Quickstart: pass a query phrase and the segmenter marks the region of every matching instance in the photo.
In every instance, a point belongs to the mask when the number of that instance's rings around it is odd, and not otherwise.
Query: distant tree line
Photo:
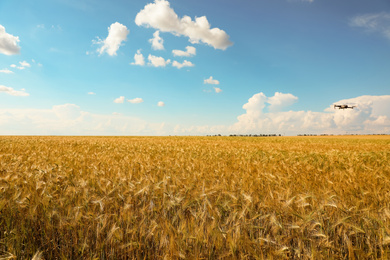
[[[299,134],[296,136],[333,136],[336,134]],[[340,136],[345,135],[357,135],[355,136],[364,135],[390,135],[388,134],[353,134],[348,133],[344,134],[337,134],[338,136],[342,135]]]
[[[283,136],[280,134],[231,134],[227,136],[234,137],[270,137]],[[215,135],[206,135],[209,136],[222,136],[221,134],[217,134]]]
[[[282,136],[282,134],[230,134],[229,137],[271,137]],[[334,136],[335,134],[299,134],[296,136]],[[388,134],[352,134],[346,133],[348,134],[337,134],[337,135],[341,136],[339,135],[390,135]],[[209,136],[225,136],[220,134],[216,134],[214,135],[206,135]]]

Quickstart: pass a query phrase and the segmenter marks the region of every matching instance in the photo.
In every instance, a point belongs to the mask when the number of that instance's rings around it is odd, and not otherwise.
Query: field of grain
[[[390,259],[390,136],[317,137],[111,137],[4,137],[0,138],[0,259],[121,259],[342,259]]]

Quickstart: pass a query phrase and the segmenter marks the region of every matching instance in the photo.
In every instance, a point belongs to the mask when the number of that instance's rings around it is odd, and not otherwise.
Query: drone
[[[347,109],[351,108],[349,109],[353,109],[357,106],[349,106],[345,104],[341,105],[338,105],[334,104],[334,109],[339,108],[340,109],[344,109],[342,110]]]

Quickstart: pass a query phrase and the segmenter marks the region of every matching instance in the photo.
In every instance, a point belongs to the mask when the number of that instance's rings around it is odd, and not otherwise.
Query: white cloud
[[[14,88],[3,86],[5,85],[0,85],[0,92],[3,92],[13,96],[29,96],[29,94],[25,92],[25,90],[23,89],[19,91],[12,89]]]
[[[182,56],[186,57],[195,56],[196,54],[196,48],[192,46],[187,46],[186,49],[186,51],[178,50],[172,50],[172,54],[175,56]]]
[[[242,115],[238,116],[238,122],[231,127],[232,131],[242,133],[255,133],[260,131],[265,132],[276,132],[285,131],[289,128],[294,127],[294,123],[296,124],[297,119],[300,119],[302,115],[294,113],[265,113],[265,109],[269,100],[273,100],[276,96],[269,98],[261,92],[254,95],[249,99],[247,103],[243,105],[243,109],[245,109],[246,113]]]
[[[176,68],[181,69],[183,67],[191,67],[195,66],[192,62],[185,60],[182,62],[184,63],[180,63],[176,61],[173,61],[172,66],[174,67],[178,67]]]
[[[120,97],[115,99],[114,102],[115,103],[119,103],[117,104],[121,103],[124,103],[125,97],[124,96],[120,96]]]
[[[20,48],[18,45],[19,41],[20,41],[18,36],[14,36],[10,34],[6,33],[5,27],[1,25],[0,26],[0,53],[7,55],[12,55],[21,53],[20,52]]]
[[[268,108],[270,112],[278,112],[283,108],[291,105],[296,102],[297,102],[298,98],[295,96],[291,94],[285,94],[278,92],[276,92],[274,96],[269,98],[268,97],[267,103],[271,104],[270,105]]]
[[[130,31],[127,28],[127,27],[117,22],[114,23],[109,26],[108,31],[109,32],[107,38],[103,40],[98,39],[98,41],[93,42],[97,44],[102,44],[102,47],[98,49],[98,53],[102,54],[105,52],[111,56],[114,56],[118,54],[116,53],[124,40],[125,42]]]
[[[11,64],[10,66],[11,68],[15,68],[21,70],[25,70],[23,69],[30,68],[31,66],[31,64],[26,61],[23,61],[19,62],[20,66],[14,65],[16,64]],[[39,62],[37,65],[41,67],[42,67],[42,66]],[[9,74],[9,70],[5,70],[3,71],[8,71]],[[35,63],[35,62],[33,59],[32,61]],[[13,73],[12,70],[11,73]],[[6,73],[8,72],[3,72]]]
[[[218,85],[221,83],[217,80],[213,79],[213,78],[211,75],[210,78],[204,80],[204,84],[209,84]]]
[[[4,70],[0,70],[0,73],[11,74],[15,73],[14,72],[8,69],[2,69]]]
[[[137,50],[137,52],[134,56],[134,62],[130,64],[132,65],[136,65],[143,66],[145,65],[145,60],[143,54],[142,55],[141,50]]]
[[[19,62],[20,66],[16,66],[15,64],[10,65],[11,67],[16,68],[20,70],[25,70],[23,69],[30,68],[31,66],[31,64],[25,61],[21,61],[23,62]]]
[[[18,63],[22,66],[20,67],[31,67],[31,66],[28,62],[24,61]]]
[[[249,99],[247,103],[243,105],[243,109],[247,110],[246,111],[246,114],[242,116],[247,116],[249,119],[258,118],[261,114],[266,105],[265,104],[267,100],[267,97],[261,92],[259,93],[254,95]]]
[[[222,91],[223,90],[217,87],[214,87],[215,92],[217,93],[221,93]]]
[[[96,95],[96,93],[92,92],[88,92],[88,95]]]
[[[385,37],[389,39],[390,39],[390,13],[382,12],[381,13],[377,13],[360,15],[354,17],[349,21],[350,26],[363,28],[368,32],[376,32],[380,33]]]
[[[152,49],[157,50],[164,50],[164,46],[163,44],[164,40],[159,36],[159,31],[157,31],[153,34],[153,38],[148,41],[152,44]]]
[[[215,48],[224,50],[228,47],[232,45],[232,43],[229,39],[229,35],[224,31],[218,28],[211,28],[210,24],[205,16],[200,17],[196,17],[194,22],[188,15],[180,19],[173,9],[170,7],[170,3],[165,0],[155,0],[155,2],[146,5],[137,15],[134,22],[139,26],[151,27],[164,32],[169,32],[177,36],[182,35],[188,37],[191,43],[196,43],[203,42]]]
[[[164,67],[169,64],[170,64],[171,60],[170,59],[166,60],[162,57],[159,57],[152,55],[149,54],[148,58],[149,62],[148,64],[155,67]]]
[[[164,105],[166,104],[162,101],[159,101],[157,104],[157,106],[162,107],[166,106]]]
[[[118,113],[114,114],[95,114],[84,111],[78,106],[74,104],[63,104],[47,109],[0,109],[0,135],[84,135],[162,135],[167,134],[165,123],[149,123],[142,119],[123,115]]]
[[[127,101],[128,102],[133,103],[131,104],[136,104],[144,102],[145,101],[141,98],[135,98],[130,100],[129,98]]]

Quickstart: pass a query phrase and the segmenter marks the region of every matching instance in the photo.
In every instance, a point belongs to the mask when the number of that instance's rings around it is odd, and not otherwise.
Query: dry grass
[[[372,137],[287,137],[265,138],[215,137],[0,137],[0,259],[135,259],[287,259],[390,259],[390,137]]]

